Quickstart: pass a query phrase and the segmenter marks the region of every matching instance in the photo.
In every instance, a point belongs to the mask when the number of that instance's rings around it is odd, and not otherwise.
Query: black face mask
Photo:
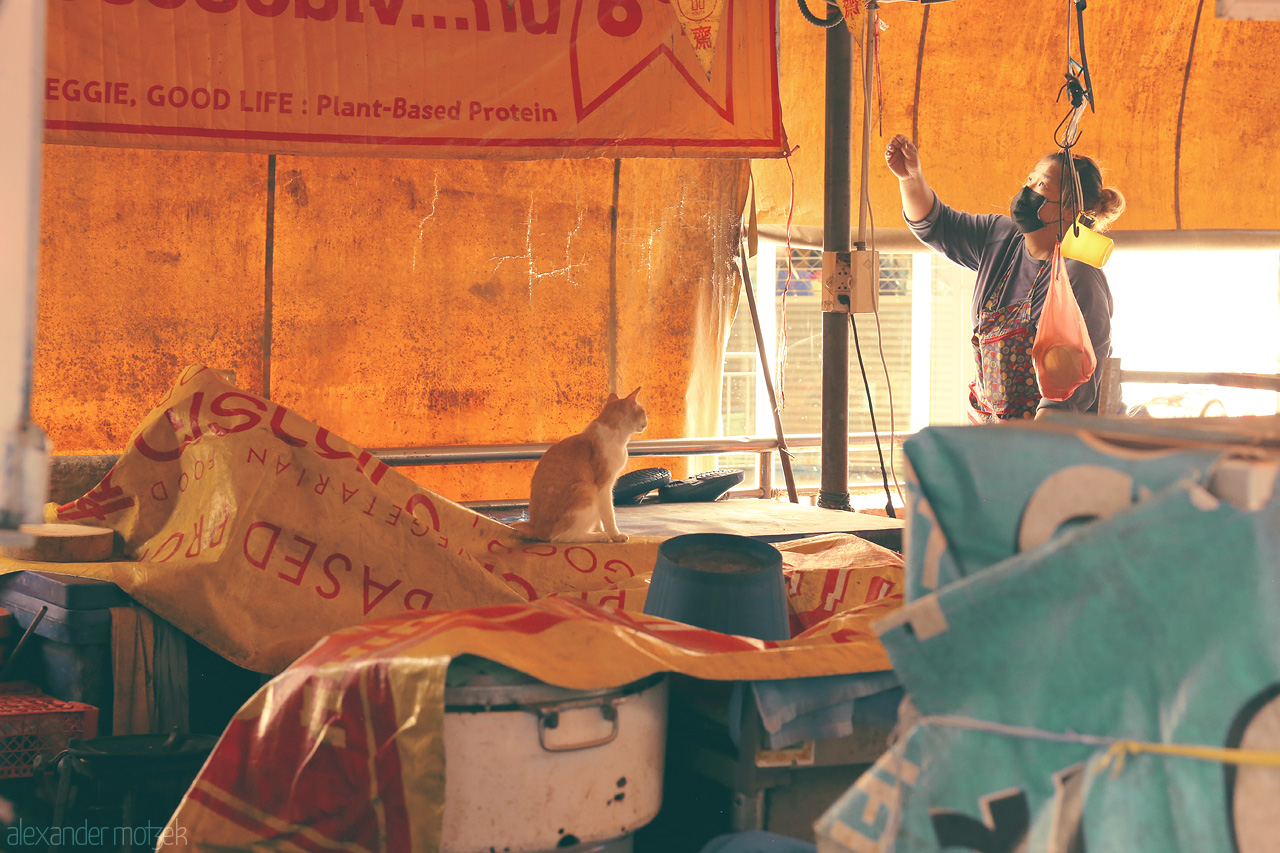
[[[1010,215],[1019,231],[1024,234],[1028,234],[1040,230],[1048,225],[1040,218],[1040,211],[1047,199],[1036,193],[1029,187],[1024,187],[1012,200],[1010,210]]]

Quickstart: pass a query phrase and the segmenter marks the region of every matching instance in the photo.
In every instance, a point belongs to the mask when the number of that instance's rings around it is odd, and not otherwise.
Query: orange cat
[[[600,415],[581,432],[552,445],[539,460],[532,478],[528,522],[518,522],[512,527],[525,539],[555,542],[625,542],[629,538],[617,528],[613,502],[613,487],[628,458],[627,446],[630,436],[647,428],[647,414],[637,400],[638,388],[623,399],[611,393]]]

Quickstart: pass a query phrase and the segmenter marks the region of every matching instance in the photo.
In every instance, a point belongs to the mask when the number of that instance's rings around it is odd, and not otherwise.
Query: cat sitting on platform
[[[511,526],[525,539],[555,542],[625,542],[629,538],[617,528],[613,500],[613,488],[628,459],[627,446],[630,436],[647,428],[647,414],[637,400],[638,388],[623,399],[611,393],[599,416],[582,431],[551,446],[540,459],[533,474],[527,523],[523,520]]]

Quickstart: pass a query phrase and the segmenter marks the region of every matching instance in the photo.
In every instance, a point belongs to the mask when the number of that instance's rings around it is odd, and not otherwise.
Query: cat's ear
[[[635,401],[639,392],[641,389],[641,387],[637,387],[626,399],[633,401]]]
[[[610,392],[606,401],[606,405],[615,401],[620,400],[616,393]]]

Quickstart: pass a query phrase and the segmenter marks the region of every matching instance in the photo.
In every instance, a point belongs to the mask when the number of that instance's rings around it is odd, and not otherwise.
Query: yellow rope
[[[1111,738],[1088,734],[1052,732],[1031,727],[1009,725],[956,716],[937,715],[920,718],[918,722],[993,734],[1002,736],[1062,743],[1071,743],[1106,748],[1106,752],[1099,763],[1100,770],[1112,765],[1113,777],[1122,771],[1127,756],[1145,753],[1239,765],[1280,768],[1280,751],[1173,744],[1161,744]]]
[[[1280,768],[1280,752],[1264,750],[1186,745],[1145,743],[1136,741],[1119,741],[1109,747],[1099,765],[1102,770],[1114,762],[1113,777],[1121,773],[1127,756],[1146,753],[1230,764]]]

